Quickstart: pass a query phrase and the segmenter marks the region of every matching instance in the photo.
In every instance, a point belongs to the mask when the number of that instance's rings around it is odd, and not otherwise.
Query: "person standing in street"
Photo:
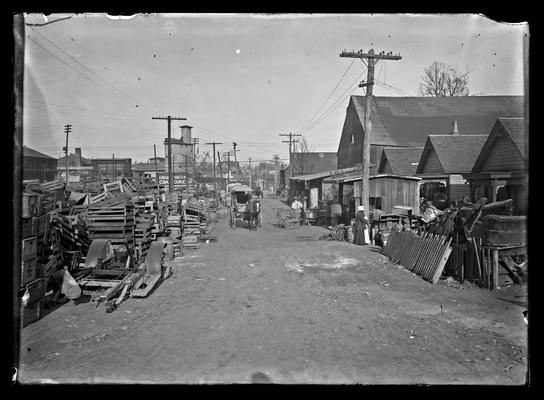
[[[296,196],[292,204],[291,205],[291,209],[294,210],[295,215],[295,219],[296,218],[300,219],[300,213],[303,206],[301,202],[299,200],[298,196]]]
[[[353,243],[359,245],[364,245],[369,244],[368,227],[368,221],[364,213],[364,206],[358,206],[357,211],[354,227],[354,238]]]

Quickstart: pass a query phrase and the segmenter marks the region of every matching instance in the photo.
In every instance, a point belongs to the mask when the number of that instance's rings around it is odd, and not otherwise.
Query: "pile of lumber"
[[[89,237],[91,240],[100,238],[109,239],[113,245],[122,245],[128,242],[129,246],[134,246],[134,235],[135,223],[134,206],[132,202],[120,196],[115,198],[109,199],[90,205],[87,210],[87,226],[89,233]]]
[[[334,228],[329,232],[322,234],[319,238],[319,240],[332,240],[345,241],[346,239],[346,228],[344,224],[340,224]]]

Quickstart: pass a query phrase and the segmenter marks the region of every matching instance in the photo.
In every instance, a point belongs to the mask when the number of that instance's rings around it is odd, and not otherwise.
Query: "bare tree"
[[[435,61],[429,67],[424,70],[424,74],[418,90],[422,96],[438,97],[457,96],[468,96],[469,92],[468,85],[470,72],[460,73],[457,69],[457,67],[447,66],[446,64]]]
[[[313,147],[309,143],[309,142],[306,138],[302,137],[299,143],[299,151],[296,158],[298,162],[298,168],[301,174],[307,173],[313,170],[313,160],[309,157],[305,157],[305,154],[313,152]]]

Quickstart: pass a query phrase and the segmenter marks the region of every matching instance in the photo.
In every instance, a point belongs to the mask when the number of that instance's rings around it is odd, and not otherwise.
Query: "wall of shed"
[[[493,145],[490,150],[486,160],[480,172],[509,171],[518,171],[527,169],[525,161],[514,144],[508,136],[498,136],[495,140]]]
[[[338,151],[338,169],[353,167],[362,162],[363,140],[363,130],[360,119],[352,102],[350,101],[347,110]],[[353,145],[351,142],[352,135],[354,140]]]
[[[391,177],[383,177],[379,178],[374,178],[369,180],[369,197],[382,197],[382,211],[387,214],[392,213],[393,207],[396,206],[411,206],[413,214],[419,214],[419,196],[418,181]]]
[[[51,181],[55,180],[55,176],[57,167],[57,159],[50,159],[34,157],[23,157],[23,180],[38,179],[41,181]]]

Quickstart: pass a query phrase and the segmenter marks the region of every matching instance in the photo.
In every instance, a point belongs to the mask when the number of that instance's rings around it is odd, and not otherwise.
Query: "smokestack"
[[[459,135],[458,126],[457,121],[452,121],[452,128],[451,135]]]
[[[81,165],[81,148],[75,148],[75,167],[80,167]]]
[[[185,143],[191,143],[191,131],[192,127],[188,125],[182,125],[184,126],[180,126],[181,130],[181,140]]]

